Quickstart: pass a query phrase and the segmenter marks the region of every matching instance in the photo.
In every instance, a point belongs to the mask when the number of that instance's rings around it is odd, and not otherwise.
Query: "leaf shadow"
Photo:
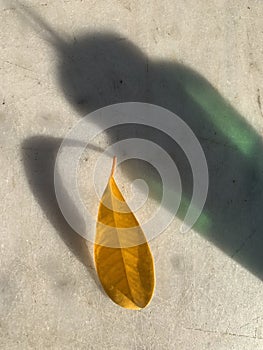
[[[92,278],[99,288],[102,290],[95,271],[93,262],[93,258],[88,248],[86,240],[72,229],[65,219],[58,205],[56,198],[54,184],[54,169],[56,156],[61,143],[63,139],[46,136],[34,136],[25,140],[21,147],[22,157],[25,171],[30,188],[40,206],[48,219],[69,249],[86,268]],[[82,218],[79,214],[77,209],[71,204],[72,214],[78,221],[83,222],[83,232],[85,232],[85,225]],[[67,195],[67,191],[65,187],[63,192],[68,202],[70,199]],[[77,141],[72,141],[72,144],[78,146],[79,142]]]

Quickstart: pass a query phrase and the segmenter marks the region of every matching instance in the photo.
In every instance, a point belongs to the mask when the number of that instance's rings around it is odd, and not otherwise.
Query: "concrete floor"
[[[234,0],[200,1],[59,0],[47,1],[34,0],[21,2],[0,1],[0,68],[1,74],[0,97],[0,168],[1,176],[0,199],[1,232],[0,239],[0,339],[1,349],[109,349],[254,350],[263,349],[263,293],[262,282],[263,270],[262,207],[263,201],[261,179],[263,116],[263,4],[260,0],[238,2]],[[205,216],[208,220],[208,226],[199,225],[184,235],[179,233],[181,219],[180,215],[164,233],[150,243],[155,258],[156,276],[156,290],[151,304],[142,311],[125,310],[112,303],[102,291],[97,280],[92,260],[92,244],[87,248],[83,239],[71,230],[59,212],[52,187],[54,157],[63,138],[79,119],[88,112],[102,106],[122,101],[147,101],[170,108],[189,124],[199,139],[207,155],[211,181]],[[116,88],[110,79],[125,82]],[[191,182],[186,174],[186,193]],[[89,155],[96,158],[96,149]],[[121,178],[126,181],[128,177],[123,173]]]

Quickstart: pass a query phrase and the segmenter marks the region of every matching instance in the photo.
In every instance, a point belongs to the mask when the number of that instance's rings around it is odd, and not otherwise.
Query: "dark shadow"
[[[91,33],[76,38],[71,42],[65,42],[35,15],[35,21],[45,28],[49,40],[56,49],[60,59],[58,70],[58,79],[67,99],[76,109],[81,116],[91,111],[107,105],[120,102],[135,101],[147,102],[165,107],[180,116],[191,128],[199,140],[205,153],[209,169],[210,183],[207,201],[203,212],[194,228],[200,234],[257,276],[262,279],[263,275],[263,235],[262,231],[263,217],[260,210],[263,206],[262,185],[263,174],[261,160],[263,148],[261,137],[204,77],[191,69],[175,62],[150,60],[137,46],[116,33]],[[112,143],[118,140],[136,136],[154,141],[170,153],[177,165],[183,181],[184,203],[190,202],[192,190],[192,177],[190,167],[182,151],[173,141],[159,131],[146,127],[128,125],[110,130],[109,137]],[[127,176],[138,177],[144,172],[144,166],[139,168],[137,173],[126,171]],[[45,202],[46,191],[38,191],[37,197],[43,197],[40,201]],[[186,209],[182,204],[178,216],[183,219]],[[57,220],[55,216],[61,214],[50,211],[50,220]],[[156,193],[151,192],[153,196],[159,197],[159,183],[156,183]],[[53,174],[53,164],[48,163],[48,171]],[[55,197],[51,199],[55,204]]]
[[[80,262],[86,266],[89,273],[101,290],[101,288],[95,271],[92,257],[87,246],[87,241],[73,230],[71,228],[66,221],[60,210],[56,199],[54,185],[54,168],[56,156],[62,139],[43,136],[36,136],[26,140],[22,145],[22,156],[29,185],[39,205],[40,205],[48,219],[57,231],[61,238],[65,243],[73,254],[78,258]],[[77,208],[72,208],[74,215],[81,223],[82,219],[78,213]],[[67,191],[64,189],[65,196],[67,197]]]
[[[263,149],[262,140],[256,132],[245,120],[220,94],[211,84],[200,75],[189,68],[179,64],[166,61],[152,61],[137,47],[124,38],[112,33],[93,34],[77,38],[62,49],[58,45],[58,50],[63,58],[58,70],[61,86],[69,102],[73,104],[81,115],[101,107],[118,102],[137,101],[148,102],[165,107],[180,116],[191,128],[199,140],[205,153],[209,169],[210,183],[208,197],[203,213],[194,228],[203,236],[217,246],[260,278],[263,276],[263,240],[262,227],[263,221],[261,210],[263,206],[262,189],[262,175],[261,156]],[[192,190],[192,179],[190,167],[182,151],[171,139],[157,130],[142,126],[132,127],[128,125],[109,131],[111,142],[135,136],[152,140],[169,152],[178,166],[183,184],[185,203],[190,201]],[[130,166],[127,176],[142,177],[145,171],[144,167],[136,168],[142,170],[134,174],[135,166]],[[178,215],[183,218],[186,210],[182,204]],[[159,187],[155,186],[156,192],[159,197]]]

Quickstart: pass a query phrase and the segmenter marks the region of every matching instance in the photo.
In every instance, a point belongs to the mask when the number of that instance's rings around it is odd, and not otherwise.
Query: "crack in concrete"
[[[231,256],[231,258],[235,257],[236,255],[240,253],[240,252],[245,246],[250,239],[255,235],[256,231],[255,229],[249,236],[245,238],[245,240],[241,243],[240,247],[235,250],[235,251]]]
[[[261,99],[260,90],[258,87],[257,92],[257,101],[262,118],[263,116],[262,108]]]
[[[211,334],[216,334],[222,336],[232,336],[244,338],[248,338],[252,339],[263,340],[263,337],[252,336],[241,334],[229,332],[221,332],[213,330],[207,330],[200,328],[183,327],[186,328],[184,329],[198,331]]]

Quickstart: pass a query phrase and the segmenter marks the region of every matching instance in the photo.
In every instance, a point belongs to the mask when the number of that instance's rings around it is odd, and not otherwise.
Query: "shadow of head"
[[[147,66],[147,58],[135,45],[118,35],[109,33],[99,34],[93,34],[76,38],[71,44],[64,45],[62,50],[63,58],[58,70],[59,78],[61,86],[65,94],[79,112],[86,113],[90,111],[110,104],[128,101],[145,101],[146,94]]]

